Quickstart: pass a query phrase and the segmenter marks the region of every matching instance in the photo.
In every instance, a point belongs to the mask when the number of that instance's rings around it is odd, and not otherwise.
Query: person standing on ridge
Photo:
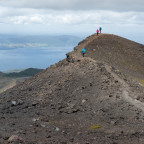
[[[102,29],[101,26],[99,29],[99,30],[101,34]]]
[[[99,34],[99,30],[97,29],[96,33],[97,31],[97,36]]]
[[[84,58],[84,54],[86,53],[86,49],[84,47],[81,51]]]

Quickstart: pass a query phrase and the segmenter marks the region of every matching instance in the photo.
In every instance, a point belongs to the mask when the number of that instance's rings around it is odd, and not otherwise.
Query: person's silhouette
[[[102,29],[101,26],[99,29],[99,30],[101,34]]]

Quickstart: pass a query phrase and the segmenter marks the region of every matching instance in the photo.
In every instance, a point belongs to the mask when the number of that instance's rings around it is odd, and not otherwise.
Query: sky
[[[58,35],[63,34],[78,35],[82,36],[89,35],[95,33],[97,28],[102,27],[102,33],[111,33],[119,35],[136,41],[144,44],[143,36],[144,32],[144,0],[100,0],[102,1],[96,0],[0,0],[0,33],[15,34],[40,34],[53,35],[57,34]]]

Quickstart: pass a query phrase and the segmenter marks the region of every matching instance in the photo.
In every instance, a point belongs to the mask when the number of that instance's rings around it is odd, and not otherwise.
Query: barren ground
[[[144,144],[144,102],[143,82],[144,71],[143,67],[144,63],[144,46],[134,42],[113,35],[104,34],[97,36],[93,35],[81,42],[75,47],[74,51],[67,54],[67,58],[41,72],[35,76],[16,86],[5,92],[0,95],[0,144],[7,144],[9,138],[13,135],[20,136],[25,144],[104,144]],[[82,57],[80,52],[82,47],[85,47],[87,51],[86,57]]]

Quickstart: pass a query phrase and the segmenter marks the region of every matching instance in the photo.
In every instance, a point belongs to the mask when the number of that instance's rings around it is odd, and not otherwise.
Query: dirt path
[[[136,107],[137,108],[143,111],[144,113],[144,103],[141,102],[137,100],[132,98],[129,96],[129,92],[125,90],[123,90],[123,94],[122,95],[125,100]]]
[[[122,98],[132,105],[141,110],[144,112],[144,103],[141,102],[129,96],[132,95],[133,95],[131,91],[130,93],[130,88],[128,84],[122,79],[117,75],[111,71],[110,66],[109,68],[106,64],[105,66],[108,72],[110,72],[115,79],[116,79],[122,84],[123,88],[122,94]]]
[[[131,95],[135,95],[135,93],[132,93],[128,84],[116,74],[113,72],[111,70],[109,66],[105,64],[105,67],[108,72],[111,73],[111,74],[114,78],[120,82],[123,87],[122,92],[122,98],[130,104],[143,111],[144,113],[144,103],[141,102],[131,97],[134,97]],[[96,61],[90,58],[86,57],[85,58],[85,59],[89,59],[91,61],[96,62]]]
[[[109,73],[111,73],[113,77],[119,81],[122,85],[123,86],[122,91],[122,98],[128,102],[129,104],[133,105],[137,108],[143,111],[144,113],[144,103],[141,102],[133,98],[134,96],[135,98],[136,93],[131,92],[129,85],[122,79],[116,74],[113,72],[111,70],[109,66],[105,64],[105,67]],[[91,61],[96,62],[95,60],[88,57],[85,57],[83,58],[81,54],[81,50],[84,46],[85,47],[94,40],[98,38],[99,37],[103,36],[103,34],[102,34],[98,36],[95,34],[93,34],[93,35],[87,38],[83,41],[80,43],[79,44],[76,48],[75,46],[75,51],[71,52],[73,53],[68,53],[75,59],[80,59],[80,58],[85,59],[89,59]]]

